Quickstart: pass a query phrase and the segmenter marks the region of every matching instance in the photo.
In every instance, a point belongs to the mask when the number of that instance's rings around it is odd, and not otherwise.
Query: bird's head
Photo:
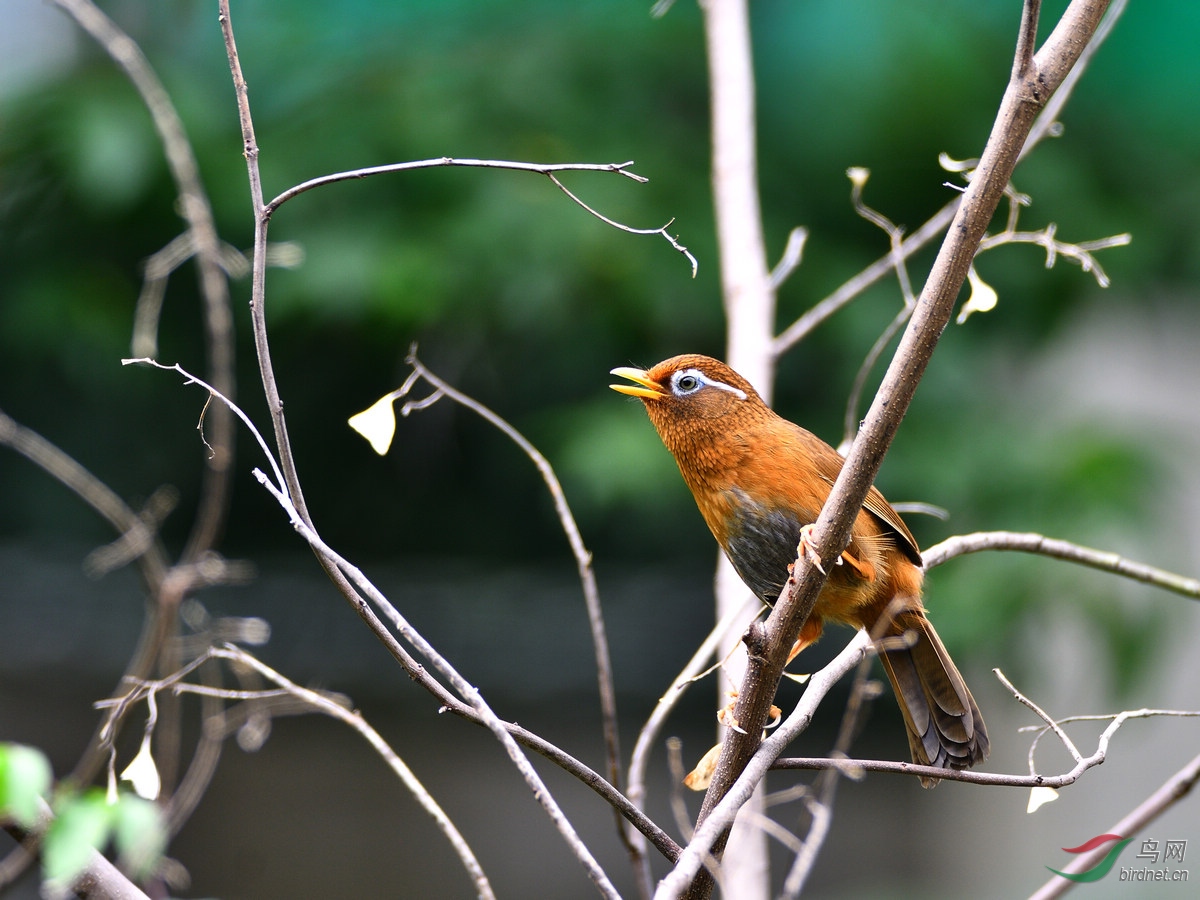
[[[748,382],[724,363],[704,355],[688,354],[667,359],[647,370],[628,367],[615,368],[610,372],[633,383],[609,385],[613,390],[641,399],[653,424],[668,448],[677,456],[700,443],[711,441],[721,432],[727,432],[736,423],[770,413],[758,394]]]

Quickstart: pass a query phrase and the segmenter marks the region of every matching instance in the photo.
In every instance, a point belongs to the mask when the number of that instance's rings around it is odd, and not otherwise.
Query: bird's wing
[[[899,539],[899,547],[917,567],[922,565],[921,555],[915,539],[898,513],[887,501],[879,490],[872,485],[863,507],[878,518],[894,532]]]
[[[916,540],[898,513],[892,507],[878,489],[872,486],[864,503],[864,509],[870,513],[894,535],[898,547],[916,565],[922,565],[920,553]],[[819,438],[799,426],[794,426],[799,440],[807,455],[811,459],[818,474],[831,488],[842,469],[844,459],[835,449]]]

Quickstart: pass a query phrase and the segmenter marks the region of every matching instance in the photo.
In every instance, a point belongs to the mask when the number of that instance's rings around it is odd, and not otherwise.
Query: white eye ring
[[[748,399],[745,392],[737,388],[706,376],[701,370],[694,368],[676,371],[671,377],[672,390],[675,395],[680,397],[692,395],[706,386],[716,388],[730,392],[742,400]]]

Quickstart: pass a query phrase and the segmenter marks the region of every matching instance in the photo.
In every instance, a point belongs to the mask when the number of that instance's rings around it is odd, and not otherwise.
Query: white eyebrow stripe
[[[748,398],[745,392],[735,387],[709,377],[699,370],[689,370],[688,374],[692,374],[706,385],[718,388],[729,392],[733,394],[743,401]]]

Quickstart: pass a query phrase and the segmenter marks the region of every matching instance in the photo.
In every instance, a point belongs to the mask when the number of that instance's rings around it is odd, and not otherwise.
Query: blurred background
[[[439,168],[335,185],[293,199],[273,217],[270,238],[302,250],[300,265],[268,272],[267,303],[274,362],[307,501],[325,540],[365,569],[413,623],[485,692],[494,708],[602,768],[599,714],[583,602],[566,542],[536,471],[510,442],[469,412],[444,402],[400,422],[392,452],[380,459],[344,421],[404,380],[410,342],[434,371],[510,420],[546,454],[561,477],[596,566],[612,646],[625,745],[711,625],[714,544],[640,406],[608,391],[608,369],[691,351],[721,355],[724,342],[708,170],[706,69],[699,9],[685,1],[654,19],[646,1],[237,3],[233,17],[254,114],[266,196],[330,171],[447,155],[545,162],[635,162],[647,185],[607,174],[567,173],[563,182],[597,210],[635,228],[670,226],[699,259],[699,276],[661,238],[630,236],[587,215],[540,176]],[[1015,187],[1033,198],[1020,223],[1075,243],[1129,231],[1133,244],[1099,255],[1112,287],[1032,246],[1003,247],[979,258],[978,271],[1000,294],[995,311],[949,327],[878,480],[891,501],[920,500],[948,509],[949,520],[911,519],[922,546],[971,530],[1041,531],[1195,576],[1198,556],[1200,193],[1200,6],[1170,0],[1131,5],[1066,107],[1063,130],[1017,169]],[[0,409],[70,453],[135,507],[165,483],[182,495],[162,537],[178,553],[194,512],[203,452],[195,428],[204,396],[172,374],[123,367],[145,260],[183,230],[151,120],[126,79],[56,8],[31,0],[0,4]],[[865,201],[911,232],[952,196],[936,158],[978,156],[1010,69],[1019,2],[755,2],[762,205],[772,259],[798,224],[811,231],[803,263],[779,293],[779,329],[887,251],[887,236],[853,213],[846,167],[871,168]],[[212,615],[263,616],[274,631],[261,656],[293,679],[348,693],[458,821],[502,896],[591,897],[595,893],[488,734],[443,716],[364,630],[249,471],[263,462],[243,431],[223,554],[255,563],[255,582],[198,596]],[[211,790],[170,851],[192,873],[185,897],[470,897],[470,885],[438,833],[359,738],[329,720],[284,719],[258,754],[228,748]],[[993,679],[996,666],[1055,716],[1146,707],[1198,708],[1200,610],[1195,601],[1045,559],[995,553],[957,560],[929,576],[928,605],[992,726],[992,771],[1025,772],[1031,719]],[[944,784],[934,794],[889,775],[843,785],[811,897],[1021,896],[1068,863],[1067,848],[1105,831],[1200,748],[1196,719],[1129,723],[1113,743],[1110,762],[1031,817],[1025,791]],[[0,738],[43,747],[61,776],[70,770],[137,639],[144,599],[131,571],[89,581],[81,560],[115,535],[65,489],[6,448],[0,455]],[[240,133],[214,2],[125,2],[103,6],[141,45],[175,101],[197,154],[223,240],[246,250],[253,232]],[[776,408],[835,444],[858,364],[901,302],[894,278],[876,286],[780,360]],[[168,284],[158,359],[202,372],[204,353],[194,271],[186,264]],[[623,892],[633,890],[609,811],[586,789],[538,765]],[[249,333],[248,280],[233,282],[240,405],[269,430]],[[713,691],[702,684],[669,723],[692,761],[713,742]],[[905,758],[902,720],[889,698],[875,704],[855,753]],[[1200,841],[1195,800],[1146,828],[1144,839]],[[838,720],[836,697],[794,752],[826,753]],[[1119,885],[1115,873],[1088,895],[1179,897],[1186,887]],[[655,755],[650,813],[668,824],[666,754]],[[850,636],[834,629],[805,664],[815,668]],[[1039,770],[1066,770],[1067,755],[1043,741]],[[934,250],[909,265],[919,288]],[[802,811],[793,803],[778,818],[798,828]],[[1088,752],[1101,726],[1077,726]],[[1045,24],[1066,5],[1046,3]]]

